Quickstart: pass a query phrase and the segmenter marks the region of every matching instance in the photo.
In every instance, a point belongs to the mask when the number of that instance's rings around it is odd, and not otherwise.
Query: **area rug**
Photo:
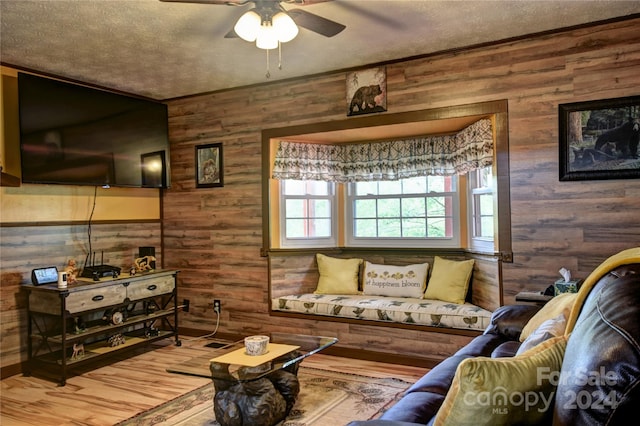
[[[352,420],[367,420],[377,418],[400,398],[404,391],[412,384],[399,379],[389,378],[378,378],[335,372],[312,368],[300,367],[298,374],[301,390],[295,405],[289,415],[279,426],[341,426]],[[164,404],[119,423],[117,426],[163,425],[182,426],[219,426],[214,417],[213,406],[213,384],[208,384]]]

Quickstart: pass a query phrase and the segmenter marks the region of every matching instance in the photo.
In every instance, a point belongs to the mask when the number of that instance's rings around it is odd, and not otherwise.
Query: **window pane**
[[[378,217],[396,218],[400,218],[400,201],[397,197],[393,199],[382,199],[378,200]]]
[[[402,181],[403,194],[423,194],[427,192],[427,177],[423,176],[411,178]]]
[[[370,237],[372,238],[377,237],[377,220],[373,219],[356,219],[354,225],[355,225],[354,234],[357,237],[365,238],[366,237]]]
[[[399,237],[401,236],[401,221],[398,219],[380,219],[379,222],[379,228],[378,237],[388,238]]]
[[[354,204],[354,218],[375,218],[377,215],[376,200],[356,200]]]
[[[305,223],[306,221],[302,219],[286,219],[286,238],[302,238],[306,236]]]
[[[305,217],[305,210],[306,200],[302,200],[286,199],[286,218],[300,218]]]
[[[347,236],[347,243],[364,244],[401,246],[403,237],[414,248],[423,239],[425,247],[431,244],[447,246],[455,243],[458,236],[454,234],[459,222],[456,200],[456,176],[422,176],[390,182],[386,181],[350,184],[350,189],[347,193],[352,207],[351,213],[352,233]],[[353,241],[352,238],[380,239],[380,241]],[[373,184],[377,185],[378,195],[373,194]],[[427,239],[436,239],[441,241],[430,243]],[[435,193],[436,188],[441,193]]]
[[[330,200],[322,199],[319,200],[309,200],[310,205],[311,209],[309,216],[319,218],[319,217],[326,218],[331,218],[331,203],[328,201]]]
[[[379,191],[379,195],[390,195],[401,194],[402,188],[401,181],[380,181],[378,183]]]
[[[488,188],[491,186],[492,167],[487,167],[477,171],[480,175],[479,183],[479,187]]]
[[[305,181],[293,180],[285,180],[281,182],[284,186],[284,194],[289,195],[305,195],[306,191],[306,186]]]
[[[481,216],[493,215],[493,195],[491,194],[483,194],[479,196],[480,200],[479,201],[480,212],[479,212]]]
[[[402,219],[402,236],[410,238],[427,238],[426,221],[423,219],[411,218],[409,219]]]
[[[331,219],[316,219],[314,220],[310,220],[310,224],[309,237],[331,237]]]
[[[443,176],[429,176],[428,179],[428,191],[431,192],[444,192],[446,191],[445,184],[445,177]]]
[[[448,237],[447,233],[447,229],[446,224],[447,220],[443,218],[431,218],[427,219],[428,229],[428,237]]]
[[[367,195],[377,195],[377,182],[358,182],[355,184],[356,188],[355,191],[356,195],[360,196]]]
[[[402,217],[426,217],[425,198],[423,197],[416,197],[412,198],[402,198]]]
[[[493,226],[494,224],[493,217],[482,217],[481,220],[481,227],[479,236],[482,237],[489,238],[493,238]]]
[[[428,197],[426,201],[427,201],[427,216],[444,216],[446,212],[445,201],[447,197]]]
[[[329,191],[329,183],[322,181],[306,181],[306,186],[307,194],[312,195],[328,195]]]

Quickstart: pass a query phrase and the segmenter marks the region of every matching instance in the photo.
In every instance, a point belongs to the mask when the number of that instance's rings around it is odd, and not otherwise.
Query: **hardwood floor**
[[[168,339],[154,344],[155,350],[139,350],[135,356],[123,357],[115,362],[85,371],[77,371],[78,375],[68,377],[66,386],[62,387],[55,382],[36,375],[29,377],[17,375],[2,380],[0,390],[0,425],[5,426],[91,425],[102,426],[112,425],[209,383],[209,379],[165,372],[168,366],[183,362],[213,349],[204,347],[206,341],[181,336],[183,346],[177,347]],[[305,359],[302,365],[315,368],[354,373],[377,377],[393,377],[414,382],[428,370],[421,368],[328,356],[320,353]]]

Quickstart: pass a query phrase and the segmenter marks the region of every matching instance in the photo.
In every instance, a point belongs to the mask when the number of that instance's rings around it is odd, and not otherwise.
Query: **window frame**
[[[346,189],[345,206],[345,217],[344,221],[346,246],[351,247],[384,247],[399,248],[403,247],[420,248],[427,246],[430,248],[453,248],[460,247],[461,217],[461,209],[459,200],[460,190],[460,183],[456,176],[452,176],[455,191],[445,191],[436,193],[432,191],[423,193],[403,194],[378,194],[374,196],[366,196],[360,197],[354,194],[355,184],[348,184]],[[357,199],[374,199],[376,200],[388,198],[407,198],[416,196],[417,195],[427,197],[444,196],[450,196],[452,203],[452,238],[442,237],[427,237],[423,238],[401,237],[357,237],[355,234],[354,204]],[[381,217],[377,215],[376,220]]]
[[[280,241],[280,247],[285,248],[305,248],[316,247],[320,248],[333,247],[337,246],[338,224],[338,200],[336,196],[335,184],[326,181],[328,193],[326,196],[313,195],[308,193],[304,195],[288,195],[284,193],[285,189],[285,185],[279,184],[279,205],[280,212],[279,217],[281,233],[279,233]],[[331,226],[331,237],[302,238],[287,238],[286,233],[286,222],[288,218],[286,214],[286,202],[291,199],[302,199],[308,201],[312,199],[328,199],[331,204],[330,212]]]
[[[468,244],[470,248],[480,251],[491,252],[495,251],[496,231],[498,228],[496,217],[496,213],[495,180],[493,174],[493,167],[491,167],[490,180],[489,186],[483,187],[478,187],[477,182],[478,172],[483,169],[476,170],[469,174],[468,181],[468,198],[467,202],[469,206],[469,212],[467,216],[468,221],[469,239]],[[492,195],[493,205],[492,217],[493,221],[493,234],[491,238],[481,236],[477,235],[476,230],[479,222],[481,222],[482,215],[477,214],[479,203],[476,202],[476,196],[489,194]]]

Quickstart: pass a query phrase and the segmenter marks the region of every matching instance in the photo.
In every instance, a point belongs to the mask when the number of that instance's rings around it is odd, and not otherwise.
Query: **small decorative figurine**
[[[118,346],[125,343],[125,339],[123,335],[119,333],[112,336],[108,339],[108,342],[109,346],[114,347]]]
[[[84,345],[81,343],[78,344],[74,343],[73,348],[73,353],[71,359],[78,359],[85,356]]]
[[[143,256],[145,257],[138,258],[135,260],[134,265],[136,269],[137,272],[141,272],[151,270],[153,270],[152,263],[156,261],[156,258],[153,256]]]
[[[78,269],[75,259],[69,259],[65,271],[67,274],[67,283],[69,284],[73,284],[77,283],[77,279]]]

